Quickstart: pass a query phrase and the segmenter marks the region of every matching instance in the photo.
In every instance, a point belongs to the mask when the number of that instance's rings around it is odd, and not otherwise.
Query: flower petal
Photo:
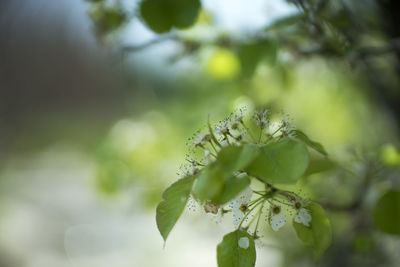
[[[214,219],[216,223],[220,224],[222,221],[223,212],[222,214],[222,208],[219,208],[217,214],[216,213]]]
[[[240,204],[238,200],[234,199],[235,200],[230,201],[229,205],[232,209],[233,210],[239,210],[241,204]]]
[[[295,222],[301,223],[308,227],[310,226],[310,223],[312,219],[312,217],[307,209],[303,208],[301,208],[295,217]]]
[[[274,231],[278,231],[281,227],[283,227],[286,222],[285,216],[281,213],[276,215],[274,215],[271,219],[271,223],[270,221],[271,226]]]
[[[240,223],[243,219],[244,218],[244,214],[241,210],[237,209],[238,210],[233,209],[232,212],[233,210],[233,223],[235,227],[238,227]]]
[[[237,197],[237,199],[240,205],[245,204],[247,204],[251,199],[253,192],[251,188],[250,187],[246,187]]]

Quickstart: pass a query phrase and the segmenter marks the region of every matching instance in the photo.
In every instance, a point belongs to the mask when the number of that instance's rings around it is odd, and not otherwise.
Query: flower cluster
[[[209,123],[206,131],[203,132],[199,131],[189,140],[189,147],[192,154],[198,156],[187,156],[187,164],[183,166],[183,175],[195,175],[202,168],[215,161],[220,150],[226,146],[238,146],[246,144],[264,145],[274,141],[278,141],[282,138],[288,136],[290,132],[293,128],[289,122],[289,118],[285,116],[280,120],[272,120],[271,112],[265,109],[254,111],[250,120],[246,120],[244,110],[231,114],[228,118],[221,121],[213,127]],[[287,191],[280,190],[269,184],[265,184],[265,191],[255,191],[249,186],[241,192],[232,200],[228,203],[224,205],[219,205],[209,201],[202,203],[203,209],[206,213],[215,216],[217,222],[221,221],[222,217],[228,213],[232,213],[233,221],[233,225],[238,229],[242,228],[247,229],[254,223],[256,224],[254,228],[254,237],[257,237],[257,231],[261,217],[268,221],[273,230],[277,231],[284,226],[287,220],[284,210],[295,210],[294,221],[309,227],[312,220],[312,217],[307,207],[308,202],[295,193]],[[245,172],[239,172],[234,175],[239,179],[251,175]],[[240,243],[241,246],[247,247],[249,242],[243,239]],[[247,125],[249,123],[253,123],[255,127]]]

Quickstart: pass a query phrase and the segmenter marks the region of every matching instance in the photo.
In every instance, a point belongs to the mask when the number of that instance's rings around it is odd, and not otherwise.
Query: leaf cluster
[[[260,196],[256,199],[251,201],[243,207],[246,211],[237,229],[225,236],[217,248],[218,266],[254,266],[256,256],[254,242],[258,237],[256,233],[260,218],[263,214],[265,205],[270,205],[269,218],[281,202],[295,209],[300,209],[295,205],[299,205],[312,215],[311,225],[306,226],[293,220],[293,226],[300,240],[314,248],[314,253],[317,258],[324,252],[331,242],[331,231],[330,224],[321,206],[315,203],[305,202],[295,193],[279,189],[274,185],[294,184],[305,174],[309,166],[310,159],[307,145],[326,156],[326,151],[320,144],[311,140],[301,131],[290,129],[287,122],[283,122],[280,127],[272,133],[267,131],[270,124],[268,112],[256,112],[254,119],[254,124],[259,125],[259,139],[254,138],[254,134],[244,121],[242,115],[232,115],[230,120],[223,121],[213,129],[209,122],[207,134],[198,136],[194,141],[194,147],[205,151],[206,157],[202,160],[189,159],[193,169],[186,172],[183,178],[171,185],[163,194],[163,200],[157,207],[156,219],[158,228],[165,241],[183,211],[188,200],[192,196],[199,204],[204,205],[206,212],[230,212],[223,209],[224,205],[233,201],[250,186],[252,179],[265,185],[266,190],[262,192],[254,191]],[[257,208],[257,224],[253,234],[248,233],[251,222],[245,227],[241,227],[245,220]],[[242,129],[241,138],[236,138]]]

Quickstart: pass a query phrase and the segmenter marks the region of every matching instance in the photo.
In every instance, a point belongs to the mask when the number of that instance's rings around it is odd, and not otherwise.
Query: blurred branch
[[[315,5],[314,12],[318,13],[316,12],[318,12],[324,9],[327,5],[329,1],[330,0],[321,0]]]
[[[374,56],[378,56],[384,54],[395,52],[400,50],[400,38],[396,38],[390,41],[388,46],[378,47],[369,47],[361,48],[360,51],[360,55],[363,57]]]
[[[136,45],[125,45],[121,47],[122,51],[125,52],[136,52],[140,51],[149,47],[166,41],[173,40],[178,40],[178,36],[175,34],[165,34],[167,35],[162,35],[158,37],[144,43]]]
[[[330,202],[321,202],[321,205],[328,210],[336,212],[345,212],[354,211],[360,209],[364,201],[365,196],[371,183],[371,182],[373,175],[373,164],[372,162],[368,162],[366,166],[366,169],[362,178],[362,182],[359,186],[357,191],[356,196],[352,202],[347,204],[338,204]]]

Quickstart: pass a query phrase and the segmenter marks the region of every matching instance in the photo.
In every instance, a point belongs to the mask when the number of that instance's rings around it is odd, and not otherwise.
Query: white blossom
[[[243,112],[239,112],[241,113],[235,114],[234,118],[234,122],[235,121],[239,123],[242,123],[244,118],[244,116]]]
[[[222,222],[223,212],[223,210],[221,206],[219,209],[218,207],[218,210],[216,214],[210,213],[209,212],[210,216],[212,216],[212,220],[219,224]]]
[[[193,141],[193,146],[195,147],[199,147],[197,146],[203,147],[207,142],[211,140],[211,138],[210,134],[198,134],[197,138]]]
[[[229,122],[226,120],[222,122],[218,125],[217,125],[216,129],[216,133],[220,135],[225,136],[230,133],[229,126]]]
[[[269,110],[265,109],[266,110],[259,110],[255,112],[253,116],[255,120],[256,124],[259,128],[263,129],[268,125],[269,121],[270,114]]]
[[[228,145],[228,143],[226,139],[225,139],[221,141],[221,146],[223,147],[227,147]]]
[[[273,216],[272,217],[270,222],[271,226],[274,231],[278,231],[281,227],[283,227],[286,222],[286,218],[285,218],[284,214],[280,213]]]
[[[298,223],[302,223],[304,225],[308,227],[310,226],[310,223],[312,219],[312,217],[307,209],[303,208],[300,208],[297,213],[298,214],[294,217],[294,221]]]
[[[230,206],[232,210],[233,214],[233,223],[236,228],[244,218],[244,211],[243,206],[244,208],[248,204],[251,199],[253,191],[250,187],[248,187],[242,191],[235,199],[230,202]]]

